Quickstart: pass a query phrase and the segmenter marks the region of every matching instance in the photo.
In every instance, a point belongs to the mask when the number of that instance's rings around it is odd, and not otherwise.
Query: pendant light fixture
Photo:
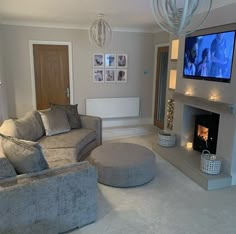
[[[151,4],[154,16],[157,22],[161,28],[170,33],[172,33],[178,36],[182,34],[188,34],[198,29],[205,21],[211,9],[212,4],[212,0],[151,0]]]
[[[100,48],[104,48],[108,46],[110,44],[112,37],[112,30],[110,26],[107,21],[104,20],[104,14],[98,14],[98,15],[97,19],[93,22],[89,30],[89,36],[91,43]]]

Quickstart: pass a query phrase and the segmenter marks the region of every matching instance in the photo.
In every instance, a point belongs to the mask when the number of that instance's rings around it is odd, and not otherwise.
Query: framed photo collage
[[[105,83],[103,82],[110,83],[126,83],[127,81],[127,69],[128,55],[126,54],[109,54],[95,53],[97,54],[93,54],[93,81],[96,83]]]

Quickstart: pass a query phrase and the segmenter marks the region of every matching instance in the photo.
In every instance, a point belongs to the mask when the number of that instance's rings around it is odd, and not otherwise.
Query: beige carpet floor
[[[167,162],[158,155],[156,155],[156,161],[157,173],[156,178],[149,183],[139,187],[125,189],[109,187],[101,184],[98,185],[98,212],[97,221],[80,229],[74,230],[71,234],[213,234],[236,234],[236,186],[224,189],[211,191],[206,191]],[[112,141],[136,143],[147,147],[151,149],[152,145],[156,143],[156,135],[147,135],[145,136],[135,137]]]

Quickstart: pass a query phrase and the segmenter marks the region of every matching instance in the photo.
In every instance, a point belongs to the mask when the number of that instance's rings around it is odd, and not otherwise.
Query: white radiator
[[[129,97],[127,98],[98,98],[86,99],[86,114],[88,115],[97,116],[103,118],[113,118],[134,117],[139,117],[140,109],[140,98],[138,97]]]

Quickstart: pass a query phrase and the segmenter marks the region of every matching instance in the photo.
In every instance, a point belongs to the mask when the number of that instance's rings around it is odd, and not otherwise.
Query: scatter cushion
[[[15,124],[16,120],[12,119],[8,119],[4,121],[0,128],[0,133],[5,135],[14,137],[19,138],[20,138],[19,134],[17,130],[16,123]]]
[[[82,127],[81,124],[80,116],[79,116],[77,108],[78,105],[77,104],[75,105],[65,105],[51,104],[51,108],[54,109],[60,109],[65,111],[67,115],[67,116],[71,129],[77,129]]]
[[[25,140],[32,141],[36,141],[44,135],[44,130],[39,113],[36,111],[31,111],[27,113],[26,114],[23,118],[20,118],[15,121],[17,130],[20,136],[19,138]]]
[[[17,175],[15,170],[13,166],[10,162],[5,156],[3,152],[0,151],[0,179],[6,178],[9,177],[13,177]]]
[[[43,111],[39,111],[39,112],[41,116],[45,131],[46,135],[46,136],[50,136],[66,132],[68,132],[71,130],[66,113],[66,112],[60,109],[50,109]]]
[[[5,155],[12,164],[18,174],[30,173],[33,172],[42,171],[40,170],[48,169],[48,165],[46,161],[42,152],[41,146],[36,142],[21,140],[18,139],[13,137],[6,136],[1,134],[2,138],[2,148]]]
[[[38,112],[36,111],[29,111],[23,118],[15,119],[9,119],[4,121],[0,129],[0,132],[5,135],[10,136],[24,140],[35,141],[42,137],[44,134],[44,130],[41,118]]]

